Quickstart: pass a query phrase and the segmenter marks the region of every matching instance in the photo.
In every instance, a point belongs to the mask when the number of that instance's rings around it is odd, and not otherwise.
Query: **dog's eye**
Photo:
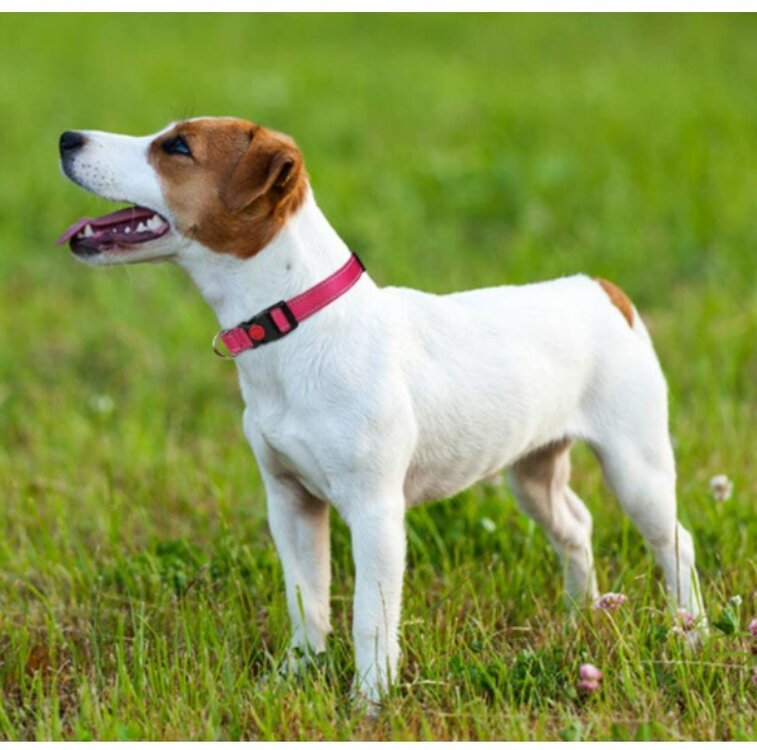
[[[163,142],[162,147],[167,154],[178,155],[191,156],[191,152],[188,145],[182,136],[176,136]]]

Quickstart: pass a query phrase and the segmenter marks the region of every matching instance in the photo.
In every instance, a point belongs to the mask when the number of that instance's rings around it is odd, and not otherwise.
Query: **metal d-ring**
[[[226,331],[221,330],[214,337],[211,345],[214,352],[216,356],[223,360],[232,360],[233,356],[229,353],[225,353],[219,350],[217,344],[218,340]]]

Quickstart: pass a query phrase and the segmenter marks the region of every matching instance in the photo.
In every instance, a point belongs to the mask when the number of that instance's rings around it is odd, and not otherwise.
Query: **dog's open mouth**
[[[56,244],[61,245],[69,241],[71,250],[80,255],[90,255],[113,250],[126,250],[156,239],[164,235],[171,229],[166,219],[153,210],[139,206],[133,206],[96,218],[85,217],[73,224],[57,239]]]

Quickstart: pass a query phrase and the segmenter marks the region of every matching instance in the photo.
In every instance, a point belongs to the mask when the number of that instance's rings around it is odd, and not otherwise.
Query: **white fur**
[[[399,653],[397,638],[405,557],[404,515],[406,507],[453,494],[507,467],[519,506],[545,528],[564,565],[568,601],[580,605],[597,594],[591,548],[591,516],[568,485],[570,440],[585,440],[599,456],[608,482],[661,564],[674,607],[684,607],[704,622],[690,535],[676,522],[675,467],[668,432],[666,383],[638,314],[632,329],[596,282],[582,275],[518,287],[504,286],[439,296],[405,288],[378,287],[367,273],[353,288],[282,340],[242,354],[236,360],[245,405],[244,430],[258,460],[267,493],[270,525],[284,570],[295,648],[321,652],[329,629],[329,558],[328,503],[334,506],[351,528],[356,574],[354,625],[358,691],[376,701],[396,675]],[[303,206],[264,250],[246,261],[219,254],[172,232],[141,252],[150,257],[171,257],[190,274],[225,328],[231,327],[268,305],[302,292],[341,267],[350,253],[309,194]],[[159,189],[159,181],[144,157],[151,138],[136,139],[91,133],[75,180],[105,197],[128,198],[172,218]],[[120,262],[105,256],[98,263]]]

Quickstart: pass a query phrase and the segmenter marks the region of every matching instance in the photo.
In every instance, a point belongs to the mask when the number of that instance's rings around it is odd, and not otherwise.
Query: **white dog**
[[[675,607],[683,607],[704,625],[691,536],[676,522],[675,465],[668,432],[666,383],[643,323],[625,294],[609,282],[578,276],[519,287],[504,286],[439,296],[410,289],[377,287],[332,228],[313,199],[299,150],[289,137],[234,118],[203,118],[174,124],[153,136],[133,137],[95,131],[65,132],[60,139],[63,172],[78,185],[105,198],[137,205],[98,219],[81,219],[62,236],[76,256],[95,266],[171,259],[189,273],[225,328],[220,337],[236,360],[245,403],[244,430],[258,460],[266,489],[270,526],[284,570],[295,654],[321,652],[328,634],[330,577],[328,504],[334,505],[351,529],[356,573],[353,632],[356,652],[356,689],[365,698],[378,701],[396,674],[399,655],[398,636],[405,555],[405,508],[455,493],[507,467],[518,505],[544,528],[563,563],[567,601],[578,606],[598,596],[591,546],[591,516],[569,485],[569,451],[574,440],[586,441],[600,460],[608,484],[657,556]]]

